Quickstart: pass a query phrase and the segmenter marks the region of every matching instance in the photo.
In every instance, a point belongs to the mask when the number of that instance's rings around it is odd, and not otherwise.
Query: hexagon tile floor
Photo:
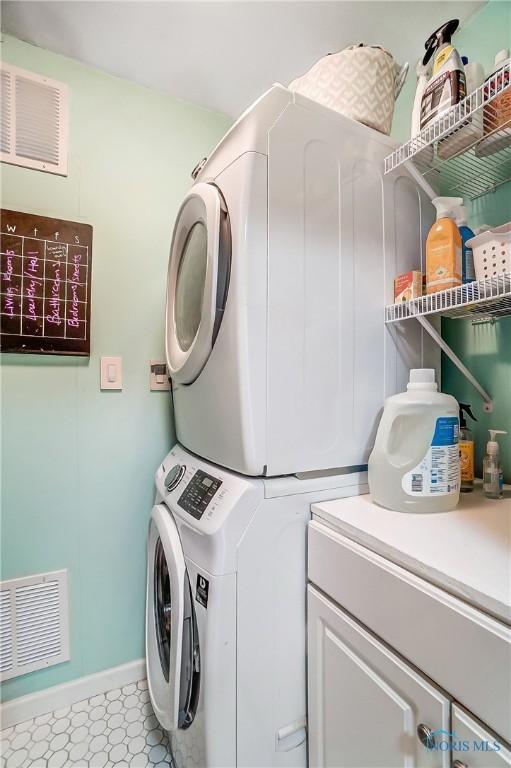
[[[153,713],[145,680],[77,702],[73,705],[16,725],[0,732],[1,742],[1,768],[65,768],[69,767],[84,768],[146,768],[167,768],[172,764],[167,736],[161,729]]]

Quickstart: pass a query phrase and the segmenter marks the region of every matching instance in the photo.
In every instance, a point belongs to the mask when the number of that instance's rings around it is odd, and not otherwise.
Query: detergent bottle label
[[[439,417],[436,421],[435,429],[431,444],[426,454],[420,463],[402,477],[402,488],[408,494],[415,497],[436,496],[443,496],[458,493],[460,486],[460,467],[458,443],[459,439],[459,425],[457,417]]]

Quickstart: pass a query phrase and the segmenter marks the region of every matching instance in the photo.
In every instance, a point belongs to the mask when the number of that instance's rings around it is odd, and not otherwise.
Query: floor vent
[[[67,591],[67,569],[54,572],[0,582],[0,680],[5,680],[69,660],[68,596]]]
[[[67,85],[8,64],[1,64],[1,114],[0,159],[4,162],[67,176],[68,101]]]

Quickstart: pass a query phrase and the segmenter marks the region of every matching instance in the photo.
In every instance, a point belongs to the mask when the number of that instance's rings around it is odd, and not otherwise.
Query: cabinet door
[[[501,741],[488,731],[478,722],[456,705],[452,707],[452,759],[454,768],[507,768],[511,766],[511,752],[503,745]]]
[[[441,729],[448,733],[450,722],[450,701],[443,693],[428,682],[317,590],[308,586],[308,665],[309,761],[312,768],[449,768],[450,753],[424,747],[417,734],[419,725],[423,735]]]

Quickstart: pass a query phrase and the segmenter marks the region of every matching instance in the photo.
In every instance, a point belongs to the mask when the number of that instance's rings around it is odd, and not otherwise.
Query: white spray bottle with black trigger
[[[420,120],[422,129],[432,120],[439,117],[452,106],[464,99],[466,95],[466,80],[464,68],[460,55],[451,43],[451,37],[457,29],[459,24],[459,19],[452,19],[433,32],[425,43],[426,51],[422,64],[427,65],[433,56],[432,75],[423,91]]]

